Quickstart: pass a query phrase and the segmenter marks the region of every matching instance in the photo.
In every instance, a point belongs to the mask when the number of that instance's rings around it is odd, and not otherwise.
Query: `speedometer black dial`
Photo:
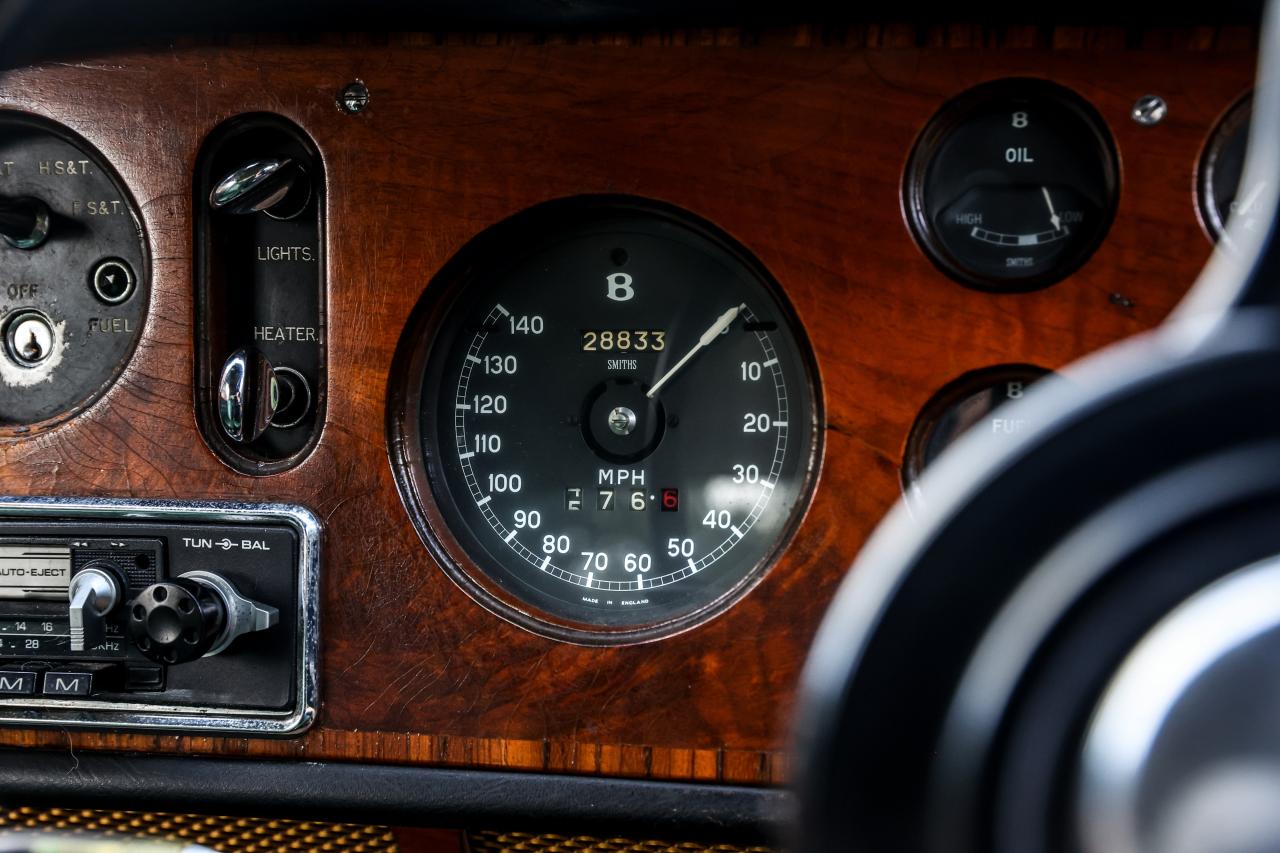
[[[818,461],[818,406],[810,352],[787,305],[763,268],[740,247],[705,224],[668,208],[632,200],[580,199],[544,205],[482,234],[442,276],[446,305],[425,312],[406,335],[404,410],[392,418],[393,445],[402,454],[401,484],[445,566],[479,602],[534,631],[581,642],[628,642],[678,631],[729,606],[773,560],[803,511]]]

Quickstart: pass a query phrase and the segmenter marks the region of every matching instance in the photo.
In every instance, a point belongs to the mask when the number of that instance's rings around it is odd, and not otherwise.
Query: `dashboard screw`
[[[339,108],[349,114],[358,114],[366,109],[370,100],[370,93],[368,88],[363,82],[356,80],[345,86],[340,93],[338,99]]]
[[[1168,106],[1165,100],[1157,95],[1144,95],[1136,101],[1131,111],[1131,118],[1140,125],[1148,127],[1157,125],[1167,116]]]

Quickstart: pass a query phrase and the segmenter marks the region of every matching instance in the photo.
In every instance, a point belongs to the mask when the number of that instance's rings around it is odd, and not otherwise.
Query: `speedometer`
[[[549,203],[498,225],[475,240],[439,277],[402,342],[390,431],[401,490],[427,541],[451,576],[482,605],[532,631],[578,642],[634,642],[674,633],[718,613],[744,594],[776,558],[806,507],[819,460],[819,404],[811,353],[792,311],[766,270],[740,246],[708,224],[665,206],[633,199],[585,198]]]

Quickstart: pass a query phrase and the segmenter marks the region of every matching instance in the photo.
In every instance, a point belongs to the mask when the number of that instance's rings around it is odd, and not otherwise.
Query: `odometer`
[[[485,232],[445,271],[401,345],[405,389],[391,421],[401,485],[425,535],[452,576],[480,603],[533,631],[582,642],[630,642],[672,633],[719,612],[745,593],[777,556],[805,507],[817,464],[819,411],[809,348],[775,282],[745,250],[707,224],[663,206],[634,200],[581,199],[544,205]]]

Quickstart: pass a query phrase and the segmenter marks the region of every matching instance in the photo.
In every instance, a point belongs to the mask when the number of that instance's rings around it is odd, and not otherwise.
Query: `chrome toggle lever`
[[[21,249],[33,249],[45,241],[50,229],[50,213],[47,205],[37,199],[25,198],[0,198],[0,235],[9,245]]]
[[[277,219],[289,219],[301,213],[310,199],[310,186],[304,170],[291,158],[252,160],[226,175],[210,192],[209,203],[215,211],[237,214],[251,214],[262,211]]]
[[[244,348],[230,354],[221,371],[218,387],[217,412],[218,419],[226,435],[235,442],[246,443],[254,441],[268,429],[280,403],[279,383],[269,360],[255,349]]]

